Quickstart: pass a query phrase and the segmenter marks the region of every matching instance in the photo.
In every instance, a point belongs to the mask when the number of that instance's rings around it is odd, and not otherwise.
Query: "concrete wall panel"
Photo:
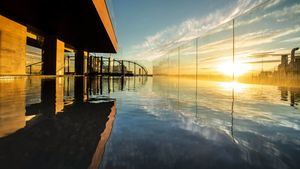
[[[26,73],[26,64],[25,66],[26,60],[26,37],[27,29],[26,27],[7,18],[1,15],[0,16],[0,75],[25,75]]]

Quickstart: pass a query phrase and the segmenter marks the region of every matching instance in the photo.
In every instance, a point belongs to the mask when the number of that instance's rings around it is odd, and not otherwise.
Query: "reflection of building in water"
[[[45,118],[52,118],[64,110],[66,105],[86,102],[88,99],[104,95],[107,95],[112,92],[116,92],[128,89],[129,90],[134,90],[142,86],[147,82],[147,76],[122,78],[120,77],[107,77],[97,76],[95,77],[68,77],[46,78],[29,77],[27,78],[0,79],[0,137],[10,134],[22,128],[27,124],[35,123]]]
[[[82,77],[69,79],[72,83],[67,83],[62,76],[58,78],[24,78],[0,79],[0,150],[0,159],[2,168],[19,168],[20,165],[26,168],[36,168],[37,165],[41,168],[99,168],[100,163],[104,148],[111,131],[116,109],[114,100],[106,98],[105,103],[96,103],[86,99],[86,79]],[[74,91],[73,101],[65,102],[64,96],[66,88]],[[32,96],[41,98],[39,103],[35,100],[31,100]],[[64,87],[71,84],[72,86]]]
[[[35,115],[43,113],[43,115],[45,115],[49,117],[51,117],[58,113],[62,111],[64,107],[64,81],[62,77],[58,77],[60,78],[48,79],[47,78],[41,80],[41,101],[42,102],[33,104],[26,106],[26,115]]]
[[[291,101],[290,105],[293,106],[297,106],[300,101],[300,90],[299,89],[295,90],[297,89],[294,89],[290,91],[291,97]]]
[[[26,81],[22,78],[13,78],[11,79],[0,79],[0,133],[0,138],[4,136],[14,132],[19,129],[25,126],[26,122],[25,111],[25,91]]]
[[[292,88],[282,87],[277,88],[281,91],[281,100],[285,101],[289,101],[291,106],[297,106],[300,101],[300,88]]]
[[[288,91],[287,87],[279,87],[279,89],[281,92],[281,100],[284,101],[288,101]]]
[[[116,110],[114,102],[109,102],[96,104],[88,102],[75,102],[64,107],[64,112],[54,115],[54,117],[45,119],[31,126],[27,126],[5,137],[1,138],[0,143],[0,148],[1,166],[4,168],[19,168],[19,166],[26,168],[36,168],[37,165],[40,168],[88,168],[91,166],[94,168],[99,168],[102,155],[104,151],[104,146],[107,141],[111,131]],[[23,146],[25,142],[27,146]]]

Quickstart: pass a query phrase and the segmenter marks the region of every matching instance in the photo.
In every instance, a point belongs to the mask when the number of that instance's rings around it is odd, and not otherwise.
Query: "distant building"
[[[281,64],[278,65],[278,71],[281,73],[286,73],[287,68],[288,64],[288,55],[282,55],[281,58]]]
[[[296,56],[295,52],[300,48],[293,48],[291,52],[291,59],[289,63],[288,62],[288,55],[282,55],[281,58],[281,62],[278,66],[278,71],[281,76],[288,74],[300,74],[300,56]]]

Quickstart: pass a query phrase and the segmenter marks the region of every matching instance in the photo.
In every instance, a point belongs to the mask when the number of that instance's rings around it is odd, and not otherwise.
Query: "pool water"
[[[95,167],[115,169],[123,169],[160,168],[164,169],[233,168],[299,168],[300,154],[300,88],[290,87],[283,87],[259,84],[244,84],[236,82],[223,82],[196,80],[192,78],[182,77],[130,77],[126,78],[98,77],[79,77],[68,76],[55,78],[23,77],[0,78],[0,148],[5,149],[0,155],[0,160],[3,168],[18,168],[18,164],[32,168],[82,168]],[[16,160],[16,157],[25,157],[13,165],[9,165],[8,159]],[[112,119],[109,108],[116,104],[116,113]],[[95,152],[102,152],[97,155],[96,165],[92,165],[95,158]],[[26,143],[27,140],[36,143],[32,144]],[[11,153],[6,156],[5,151]]]

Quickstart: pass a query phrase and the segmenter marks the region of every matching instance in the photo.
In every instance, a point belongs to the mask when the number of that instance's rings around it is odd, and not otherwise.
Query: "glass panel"
[[[233,72],[233,65],[232,61],[233,55],[233,41],[232,34],[233,36],[232,27],[232,22],[229,22],[211,31],[206,35],[198,39],[198,61],[199,65],[198,69],[199,73],[198,73],[200,78],[208,79],[221,80],[231,80]]]
[[[236,53],[238,60],[250,69],[241,80],[255,82],[270,82],[283,83],[281,79],[283,78],[292,80],[299,71],[300,60],[299,55],[292,59],[291,54],[292,48],[299,47],[300,41],[300,10],[299,1],[289,0],[283,1],[272,1],[269,3],[262,5],[251,12],[237,18],[235,27],[236,35]]]

